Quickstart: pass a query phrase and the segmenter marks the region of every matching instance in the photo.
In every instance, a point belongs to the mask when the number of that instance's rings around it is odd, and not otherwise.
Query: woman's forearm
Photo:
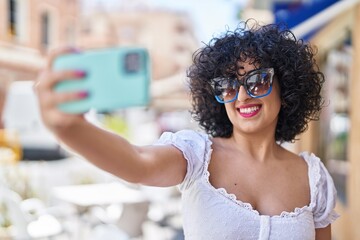
[[[124,179],[130,182],[139,182],[143,176],[145,166],[141,162],[140,154],[137,147],[131,144],[125,139],[115,134],[99,128],[85,121],[75,126],[55,133],[60,141],[72,150],[100,168]]]

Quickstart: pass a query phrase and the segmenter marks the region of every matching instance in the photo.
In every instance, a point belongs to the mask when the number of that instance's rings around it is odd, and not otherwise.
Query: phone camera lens
[[[141,61],[140,54],[138,53],[127,53],[125,56],[125,71],[128,73],[135,73],[139,71],[140,69],[140,59]]]

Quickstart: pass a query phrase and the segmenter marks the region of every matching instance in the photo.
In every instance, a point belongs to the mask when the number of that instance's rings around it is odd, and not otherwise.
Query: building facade
[[[36,77],[40,68],[44,65],[45,54],[51,48],[63,44],[71,44],[75,42],[77,21],[79,10],[79,6],[78,1],[74,0],[69,1],[41,0],[0,0],[0,121],[2,118],[2,110],[4,105],[7,86],[13,81],[26,80],[34,80]]]
[[[115,12],[99,11],[90,13],[81,18],[79,39],[77,44],[82,48],[89,49],[106,47],[131,46],[141,46],[148,49],[151,60],[152,80],[151,89],[153,106],[165,110],[182,109],[190,107],[185,87],[185,76],[186,68],[191,64],[193,52],[200,46],[195,36],[193,26],[189,16],[185,13],[144,8],[142,7],[129,9],[125,7]]]
[[[154,101],[158,103],[167,104],[167,109],[172,109],[177,107],[184,108],[189,106],[184,88],[185,70],[190,65],[192,53],[198,46],[189,16],[185,13],[151,9],[142,4],[128,6],[124,4],[122,8],[115,11],[103,11],[100,6],[89,13],[83,12],[81,2],[77,0],[66,0],[62,1],[50,0],[0,0],[0,85],[4,93],[7,85],[12,81],[27,80],[34,80],[45,61],[45,56],[50,49],[60,46],[69,45],[77,47],[84,50],[88,49],[134,45],[146,47],[150,51],[152,79],[157,83],[152,84]],[[159,100],[164,96],[166,101]]]
[[[79,5],[77,1],[32,0],[0,0],[0,69],[1,81],[31,80],[35,78],[39,69],[44,65],[44,54],[51,48],[63,44],[70,44],[75,43],[76,35],[77,19],[79,11]]]

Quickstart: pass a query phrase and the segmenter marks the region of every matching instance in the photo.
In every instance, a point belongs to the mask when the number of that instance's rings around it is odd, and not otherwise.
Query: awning
[[[338,2],[337,2],[326,8],[322,11],[311,17],[300,24],[296,26],[291,29],[297,38],[302,38],[313,31],[320,28],[321,27],[330,22],[334,19],[338,17],[346,12],[351,11],[355,5],[360,3],[360,0],[343,0]]]

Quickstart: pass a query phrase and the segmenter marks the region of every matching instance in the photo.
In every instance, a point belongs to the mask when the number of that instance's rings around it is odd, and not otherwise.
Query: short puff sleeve
[[[206,160],[210,153],[210,147],[211,143],[207,135],[193,130],[182,130],[175,133],[169,132],[165,132],[161,135],[159,139],[154,145],[172,145],[181,151],[183,155],[187,162],[187,171],[185,177],[183,181],[179,186],[180,191],[184,191],[192,185],[194,181],[200,178],[203,173],[204,169],[204,164]]]
[[[324,228],[336,220],[339,216],[334,210],[336,203],[337,194],[333,180],[328,171],[322,162],[317,157],[318,163],[317,161],[318,166],[317,171],[318,173],[317,178],[318,180],[316,186],[316,199],[315,206],[313,211],[314,217],[315,228]]]

